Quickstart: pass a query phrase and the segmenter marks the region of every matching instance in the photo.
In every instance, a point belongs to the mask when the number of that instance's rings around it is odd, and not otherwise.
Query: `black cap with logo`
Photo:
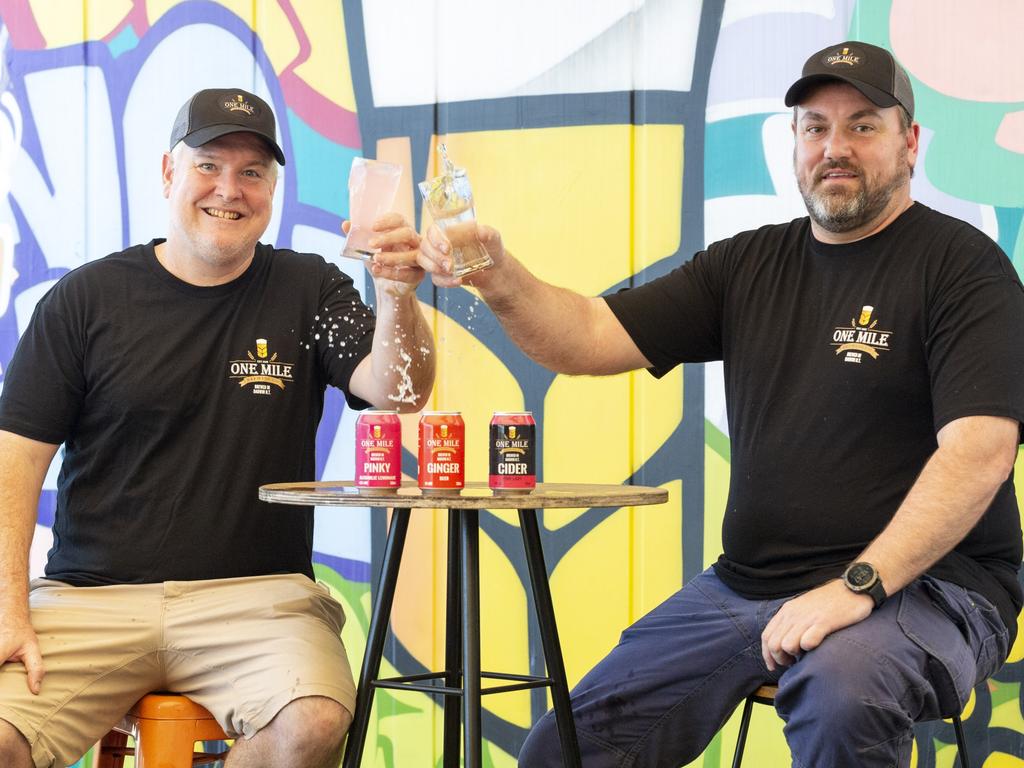
[[[171,150],[180,141],[193,148],[198,147],[226,134],[238,132],[248,132],[256,134],[266,141],[278,163],[284,166],[285,156],[276,140],[276,124],[272,110],[263,100],[251,93],[240,89],[205,89],[196,93],[181,107],[175,120],[170,137]]]
[[[826,48],[812,55],[804,65],[801,78],[790,87],[785,96],[785,105],[791,107],[798,104],[810,88],[822,82],[838,80],[849,84],[856,88],[875,105],[882,107],[902,106],[912,118],[914,114],[914,97],[910,81],[906,72],[896,61],[890,52],[877,46],[857,41],[847,41]]]

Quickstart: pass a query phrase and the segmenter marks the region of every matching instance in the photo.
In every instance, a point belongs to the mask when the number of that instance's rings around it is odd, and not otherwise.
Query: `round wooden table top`
[[[270,484],[259,487],[259,497],[262,501],[299,505],[418,508],[518,509],[614,507],[661,504],[668,500],[668,492],[660,488],[634,485],[539,483],[530,494],[495,495],[485,482],[467,482],[462,492],[448,491],[424,495],[414,481],[404,481],[397,494],[361,493],[352,480],[323,482]]]

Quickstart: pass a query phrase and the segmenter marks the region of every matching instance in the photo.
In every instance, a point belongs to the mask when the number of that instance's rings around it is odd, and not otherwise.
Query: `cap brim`
[[[808,91],[819,84],[838,81],[846,83],[854,87],[878,107],[891,107],[901,104],[896,98],[874,86],[855,79],[834,74],[814,74],[800,78],[790,87],[785,96],[785,103],[788,108],[799,104]]]
[[[204,127],[184,136],[181,140],[190,147],[196,148],[227,134],[242,132],[251,133],[263,139],[271,150],[275,158],[280,165],[285,166],[285,156],[279,145],[261,132],[235,124],[217,124]]]

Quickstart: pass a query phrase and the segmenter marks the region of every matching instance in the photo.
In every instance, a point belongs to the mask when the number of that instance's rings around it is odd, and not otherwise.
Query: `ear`
[[[162,158],[162,178],[163,194],[165,198],[169,198],[170,188],[173,180],[174,164],[170,152],[164,152]]]
[[[919,148],[920,132],[920,126],[918,122],[913,122],[909,130],[906,131],[907,150],[908,154],[907,159],[912,169],[916,163]]]

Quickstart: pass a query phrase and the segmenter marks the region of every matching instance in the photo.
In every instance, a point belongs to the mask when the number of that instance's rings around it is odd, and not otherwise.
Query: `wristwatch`
[[[874,566],[869,563],[861,561],[850,564],[842,576],[845,587],[856,593],[865,593],[873,599],[875,608],[879,607],[885,600],[887,596],[878,573]]]

